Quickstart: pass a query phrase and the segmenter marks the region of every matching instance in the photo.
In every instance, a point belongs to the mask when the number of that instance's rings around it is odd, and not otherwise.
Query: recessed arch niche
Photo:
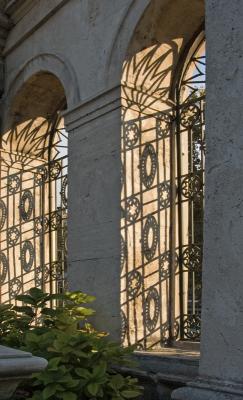
[[[64,126],[64,122],[61,113],[66,107],[66,98],[63,86],[55,75],[46,71],[40,71],[27,79],[20,87],[12,97],[8,109],[8,113],[5,117],[1,136],[0,183],[1,201],[5,204],[2,208],[4,221],[1,225],[0,240],[2,267],[4,274],[1,286],[1,302],[12,301],[15,295],[26,292],[30,287],[36,286],[50,292],[62,291],[64,287],[66,265],[67,207],[68,136]]]
[[[200,0],[194,2],[184,0],[170,2],[151,1],[135,30],[124,61],[121,81],[122,103],[121,161],[122,180],[121,203],[122,210],[121,227],[122,259],[121,284],[122,336],[124,345],[136,344],[138,349],[159,349],[164,346],[174,345],[181,340],[200,340],[200,331],[202,243],[202,234],[204,175],[204,149],[205,49],[203,39],[204,3]],[[199,161],[194,158],[200,154]]]

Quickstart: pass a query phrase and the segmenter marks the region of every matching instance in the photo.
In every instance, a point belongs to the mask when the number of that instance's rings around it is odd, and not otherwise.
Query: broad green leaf
[[[35,392],[34,395],[29,399],[32,400],[43,400],[43,397],[40,391]]]
[[[58,316],[56,315],[60,314],[60,310],[49,308],[44,308],[41,310],[41,314],[51,316]]]
[[[62,399],[65,400],[77,400],[78,398],[76,394],[72,392],[67,391],[67,392],[62,393]]]
[[[76,368],[75,371],[77,375],[85,379],[90,379],[92,375],[91,374],[87,369],[83,368]]]
[[[31,332],[27,332],[26,336],[26,340],[29,342],[31,342],[38,343],[40,339],[39,336],[34,333],[30,331]]]
[[[2,312],[6,312],[7,310],[11,310],[12,309],[12,305],[8,304],[0,304],[0,314]]]
[[[80,382],[78,379],[72,379],[67,382],[67,387],[70,389],[74,388],[78,386]]]
[[[137,390],[125,390],[121,392],[122,396],[126,399],[130,399],[135,398],[141,395],[141,392]]]
[[[99,385],[97,383],[93,382],[87,385],[87,390],[92,396],[96,396],[99,390]]]
[[[82,293],[82,292],[75,291],[73,292],[67,292],[66,294],[69,299],[77,304],[86,303],[88,303],[93,302],[96,298],[93,296]]]
[[[79,314],[77,315],[90,316],[95,314],[95,311],[93,309],[89,308],[81,307],[77,307],[76,309],[75,307],[74,313],[75,313]]]
[[[34,287],[29,290],[29,294],[34,300],[38,301],[42,300],[47,297],[47,293],[46,295],[41,289]]]
[[[14,298],[18,301],[21,301],[26,304],[35,305],[36,305],[36,302],[34,298],[33,300],[33,297],[29,295],[25,295],[21,294],[22,295],[18,295]]]
[[[4,329],[9,332],[6,337],[7,345],[21,348],[34,354],[48,359],[48,367],[43,371],[34,375],[27,385],[34,390],[34,396],[32,400],[52,400],[56,399],[69,400],[77,400],[83,397],[101,399],[105,397],[115,400],[135,399],[140,393],[140,388],[136,380],[115,373],[110,367],[107,371],[107,365],[126,365],[128,353],[132,351],[123,349],[117,344],[109,342],[106,338],[106,333],[97,331],[88,323],[77,324],[81,321],[85,321],[95,311],[82,305],[95,300],[95,298],[79,292],[70,293],[66,295],[55,295],[46,294],[37,288],[32,288],[27,295],[20,295],[18,300],[23,302],[23,306],[13,309],[12,305],[0,306],[0,335]],[[31,325],[33,318],[32,313],[37,308],[41,311],[42,327],[35,327]],[[47,302],[53,300],[64,300],[59,307],[52,309]]]
[[[34,317],[36,315],[31,307],[27,306],[14,306],[13,308],[16,312],[23,313],[31,317]]]
[[[119,390],[124,384],[125,383],[125,379],[122,375],[118,374],[116,375],[114,375],[111,380],[110,385],[110,386],[116,390]]]
[[[51,384],[47,386],[43,391],[43,399],[46,400],[52,397],[56,392],[56,386],[55,384]]]
[[[67,300],[68,298],[69,297],[65,294],[58,293],[54,294],[51,294],[46,296],[45,300],[47,301],[54,300]]]
[[[59,363],[60,365],[61,357],[55,357],[51,359],[48,364],[48,368],[49,368],[53,369],[58,368]]]
[[[98,365],[94,367],[93,372],[93,376],[97,377],[101,377],[106,373],[107,367],[107,363],[104,361],[102,362]]]

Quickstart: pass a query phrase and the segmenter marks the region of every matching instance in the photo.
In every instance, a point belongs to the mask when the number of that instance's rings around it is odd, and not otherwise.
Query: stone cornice
[[[41,26],[47,21],[63,6],[70,0],[51,0],[53,1],[45,0],[38,1],[36,0],[25,0],[24,2],[19,0],[11,0],[5,7],[4,11],[10,18],[14,26],[13,33],[10,34],[6,47],[4,49],[4,55],[6,55],[12,51],[31,35]]]
[[[25,1],[17,0],[8,0],[5,5],[4,10],[5,14],[7,14],[15,24],[18,20],[22,18],[22,16],[26,14],[29,10],[35,6],[36,2],[36,0],[23,0]]]
[[[71,131],[83,125],[88,123],[93,120],[99,118],[105,114],[109,113],[121,107],[121,85],[116,86],[102,92],[91,98],[86,99],[73,108],[63,112],[62,114],[64,117],[66,126],[68,131]]]
[[[2,53],[5,46],[6,41],[8,33],[12,25],[8,17],[1,11],[0,12],[0,53]]]

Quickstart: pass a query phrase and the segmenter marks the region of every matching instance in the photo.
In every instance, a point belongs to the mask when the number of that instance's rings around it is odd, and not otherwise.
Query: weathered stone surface
[[[97,299],[94,304],[98,314],[95,319],[96,325],[103,330],[109,330],[112,338],[119,340],[120,336],[120,282],[118,278],[120,269],[120,158],[120,137],[116,133],[120,128],[119,118],[120,114],[120,92],[119,87],[105,94],[101,100],[91,101],[81,107],[65,117],[72,131],[69,141],[69,173],[75,178],[70,181],[69,194],[73,200],[69,205],[69,246],[70,252],[68,276],[71,287],[75,290],[79,289],[95,295]]]
[[[176,390],[172,393],[172,400],[242,400],[243,394],[238,394],[240,395],[229,393],[223,393],[218,391],[201,389],[197,388],[188,387],[184,387]]]
[[[8,37],[4,51],[5,59],[5,89],[3,113],[7,119],[12,102],[24,82],[33,75],[41,71],[47,71],[55,75],[63,85],[67,99],[68,110],[64,117],[70,134],[69,203],[69,279],[71,289],[81,289],[97,296],[95,307],[97,311],[96,323],[98,327],[110,331],[113,338],[120,338],[120,146],[121,106],[119,88],[123,63],[129,50],[129,56],[154,42],[172,46],[175,64],[200,27],[204,17],[204,2],[200,0],[152,0],[116,0],[95,0],[15,1],[8,1],[5,10],[14,24]],[[243,289],[242,263],[243,257],[242,235],[243,195],[242,175],[243,167],[243,95],[243,32],[242,28],[243,2],[238,0],[206,0],[207,12],[206,26],[207,32],[207,138],[205,232],[203,286],[203,318],[200,374],[208,382],[212,377],[227,382],[233,386],[242,380],[243,362]],[[231,399],[234,394],[228,391],[220,394],[220,384],[217,389],[184,387],[173,394],[175,399]],[[8,19],[3,16],[0,20],[0,49],[4,44],[9,23]],[[188,362],[187,375],[192,376],[193,366]],[[166,368],[165,362],[161,363],[161,371]],[[243,395],[235,391],[235,398]],[[169,375],[175,367],[170,365]]]
[[[242,263],[243,257],[242,237],[243,227],[243,188],[242,181],[243,159],[243,137],[242,133],[243,117],[243,100],[241,88],[243,84],[243,34],[241,20],[243,13],[243,2],[235,0],[229,2],[225,0],[219,2],[212,0],[208,0],[206,26],[207,32],[207,104],[206,119],[207,123],[206,188],[205,215],[205,231],[203,281],[203,299],[202,330],[200,374],[204,377],[210,376],[216,378],[237,383],[242,381],[243,361],[242,353],[243,349],[243,293],[242,289],[243,283]]]
[[[135,352],[135,359],[137,364],[136,368],[121,368],[121,372],[138,378],[139,382],[144,388],[144,393],[141,399],[150,400],[170,400],[172,391],[179,387],[184,386],[190,381],[198,376],[199,357],[199,353],[197,352],[174,349],[164,349],[160,352]]]
[[[174,392],[172,398],[176,400],[243,399],[242,382],[243,360],[242,354],[243,348],[243,294],[242,290],[243,282],[242,264],[243,256],[242,238],[243,226],[243,188],[242,181],[243,159],[243,138],[242,134],[243,116],[242,110],[243,106],[242,88],[243,82],[243,34],[241,21],[243,14],[243,2],[235,0],[231,1],[224,0],[219,2],[214,0],[206,0],[207,74],[206,146],[206,179],[204,261],[203,270],[202,329],[201,348],[201,355],[199,371],[200,381],[194,384]]]

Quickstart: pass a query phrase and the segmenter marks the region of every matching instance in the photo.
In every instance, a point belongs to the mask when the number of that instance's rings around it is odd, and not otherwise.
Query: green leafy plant
[[[0,307],[0,343],[9,346],[20,348],[37,356],[43,357],[48,360],[48,367],[42,372],[34,375],[31,381],[24,385],[21,389],[23,393],[29,392],[29,399],[36,400],[61,399],[66,400],[92,399],[117,400],[135,399],[141,394],[142,390],[137,381],[129,376],[124,376],[116,372],[116,366],[127,365],[131,363],[130,357],[131,349],[123,349],[118,345],[109,341],[106,333],[96,331],[88,321],[88,318],[94,314],[94,310],[86,306],[96,298],[77,292],[72,292],[64,294],[47,294],[36,288],[32,288],[27,295],[20,295],[15,298],[23,305],[16,306],[6,305]]]

